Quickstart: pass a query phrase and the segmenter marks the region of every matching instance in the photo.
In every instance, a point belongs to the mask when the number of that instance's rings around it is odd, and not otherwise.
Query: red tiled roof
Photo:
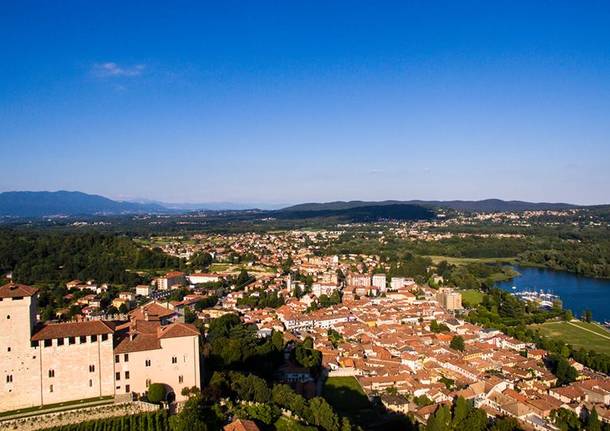
[[[229,424],[224,427],[224,431],[260,431],[259,427],[252,421],[248,420],[237,419],[233,422]]]
[[[196,336],[200,335],[200,333],[195,326],[189,324],[181,323],[174,323],[169,325],[160,327],[159,334],[158,338],[173,338],[191,336]]]
[[[34,341],[71,337],[110,334],[114,333],[114,329],[107,323],[102,321],[85,321],[81,322],[53,323],[43,325],[32,335],[31,339]]]
[[[160,325],[159,321],[144,321],[140,320],[126,323],[117,328],[121,330],[120,336],[120,340],[114,349],[114,353],[125,353],[150,350],[161,349],[161,344],[160,340],[163,338],[173,338],[199,335],[199,331],[192,325],[181,323],[174,323],[164,326]]]
[[[114,354],[127,353],[141,351],[161,349],[160,342],[156,335],[148,334],[140,333],[142,334],[137,334],[131,339],[128,335],[124,337],[114,349]]]
[[[29,297],[35,295],[38,291],[38,289],[26,285],[20,284],[10,283],[0,287],[0,298]]]
[[[139,307],[129,312],[129,316],[134,320],[146,320],[146,314],[150,317],[155,316],[160,319],[171,316],[175,314],[175,312],[159,304],[153,302]]]

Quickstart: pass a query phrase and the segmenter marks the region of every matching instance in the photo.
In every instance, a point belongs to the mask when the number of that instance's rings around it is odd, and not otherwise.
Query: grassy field
[[[238,264],[216,263],[212,263],[209,268],[207,272],[214,273],[220,273],[237,274],[243,269],[250,273],[259,273],[263,275],[267,274],[270,275],[275,273],[275,269],[260,265],[249,266],[246,264]]]
[[[470,263],[498,263],[513,264],[516,262],[516,258],[512,257],[508,258],[464,258],[445,256],[424,256],[431,258],[434,264],[437,264],[442,261],[446,261],[451,264],[456,265],[464,265]]]
[[[462,295],[462,302],[471,306],[475,306],[481,303],[484,295],[481,291],[472,289],[458,290]]]
[[[587,350],[594,350],[601,353],[610,354],[610,332],[605,329],[601,325],[577,321],[571,322],[549,322],[537,325],[530,325],[531,328],[540,330],[541,334],[549,337],[560,338],[577,349],[582,347]]]
[[[323,390],[324,396],[332,405],[339,409],[344,411],[355,410],[368,407],[369,406],[369,402],[360,385],[354,377],[329,377],[325,383]]]

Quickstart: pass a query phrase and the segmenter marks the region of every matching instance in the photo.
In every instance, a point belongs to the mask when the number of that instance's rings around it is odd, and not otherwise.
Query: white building
[[[372,284],[373,286],[378,288],[380,292],[384,292],[387,290],[386,281],[386,275],[384,274],[374,274],[372,278]]]
[[[329,296],[335,291],[339,288],[338,287],[337,285],[333,283],[314,283],[312,286],[312,292],[318,299],[321,295],[325,295]]]

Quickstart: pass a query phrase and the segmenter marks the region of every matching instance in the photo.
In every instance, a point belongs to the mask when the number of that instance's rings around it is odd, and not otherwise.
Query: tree
[[[201,269],[207,269],[213,260],[212,256],[208,253],[203,251],[200,251],[192,256],[190,260],[191,267]]]
[[[471,409],[470,405],[468,403],[464,398],[460,396],[456,400],[454,404],[453,411],[453,417],[452,424],[454,429],[459,429],[460,425],[467,417]]]
[[[179,414],[170,417],[170,429],[173,431],[209,431],[216,430],[221,428],[221,418],[217,410],[213,407],[206,405],[203,399],[200,395],[196,394],[188,398]]]
[[[579,431],[581,428],[581,424],[579,418],[576,413],[570,410],[564,408],[560,408],[552,411],[550,416],[552,420],[554,425],[558,427],[562,431]]]
[[[458,335],[453,337],[450,343],[450,347],[453,349],[464,352],[463,351],[465,350],[464,338]]]
[[[566,358],[558,354],[554,354],[548,358],[551,370],[557,378],[557,385],[560,386],[568,384],[576,380],[578,374],[575,368],[571,366]]]
[[[254,281],[254,277],[250,276],[246,270],[242,269],[239,274],[236,280],[236,289],[239,290],[243,290],[244,287]]]
[[[491,428],[491,431],[516,431],[521,429],[516,419],[512,417],[506,417],[502,418],[497,418]]]
[[[313,348],[313,341],[311,337],[307,337],[303,342],[297,345],[293,351],[294,357],[297,363],[304,367],[312,369],[318,369],[321,365],[322,357],[321,352]]]
[[[583,315],[583,319],[584,321],[589,323],[591,322],[593,318],[592,319],[592,314],[591,310],[585,310]]]
[[[325,431],[338,431],[339,427],[339,420],[332,408],[324,398],[318,397],[314,397],[309,403],[312,417],[314,425],[322,427]]]
[[[425,431],[450,431],[451,413],[448,407],[444,405],[440,405],[437,409],[434,414],[430,416],[427,423],[425,427]]]
[[[190,307],[185,307],[184,311],[184,315],[185,323],[189,323],[190,324],[194,323],[197,319],[197,314],[190,309]]]
[[[595,408],[593,408],[591,412],[589,414],[587,418],[585,427],[586,431],[601,431],[601,425],[597,412]]]
[[[563,314],[563,320],[570,322],[574,317],[572,311],[568,309],[566,309]]]
[[[154,383],[149,386],[147,394],[148,401],[152,403],[157,404],[165,400],[166,396],[166,389],[164,385],[160,383]]]

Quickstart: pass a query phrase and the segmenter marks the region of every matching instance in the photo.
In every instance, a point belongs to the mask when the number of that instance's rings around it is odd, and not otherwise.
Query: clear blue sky
[[[119,198],[145,198],[176,202],[219,201],[284,203],[354,199],[464,199],[497,198],[585,203],[610,203],[610,2],[577,1],[427,1],[351,2],[308,1],[184,3],[64,1],[4,1],[0,6],[0,141],[3,166],[0,175],[0,190],[77,190]]]

